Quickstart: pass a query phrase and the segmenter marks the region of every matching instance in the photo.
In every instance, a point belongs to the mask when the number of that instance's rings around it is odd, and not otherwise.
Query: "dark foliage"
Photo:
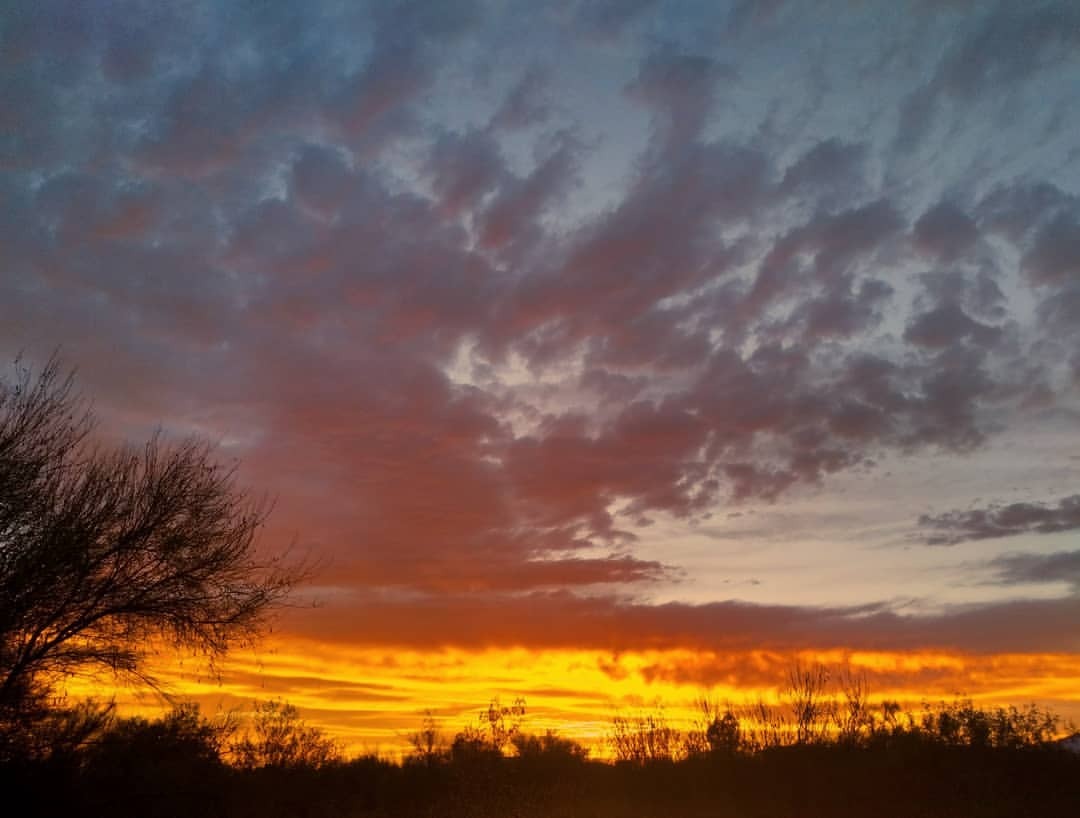
[[[23,815],[193,816],[251,818],[306,816],[389,818],[669,818],[805,816],[809,818],[941,816],[992,818],[1072,814],[1080,796],[1080,757],[1039,736],[1047,714],[1033,709],[1000,711],[1031,727],[1023,739],[997,740],[970,726],[995,721],[997,711],[983,711],[962,702],[927,709],[924,720],[898,720],[899,727],[858,743],[835,738],[732,752],[729,732],[717,741],[717,752],[618,765],[588,760],[581,746],[553,734],[531,735],[518,728],[506,754],[483,752],[457,756],[441,749],[431,763],[419,755],[401,766],[371,756],[346,761],[315,756],[292,763],[237,766],[229,761],[235,721],[205,719],[194,707],[182,707],[158,721],[114,718],[106,707],[71,715],[72,723],[94,723],[94,730],[57,731],[58,747],[33,757],[0,765],[0,783],[9,799],[25,798]],[[262,708],[283,731],[276,735],[284,746],[309,730],[299,718],[280,718],[287,705]],[[719,711],[720,724],[732,727],[727,711]],[[954,729],[953,718],[967,725]]]
[[[342,752],[339,746],[319,729],[308,725],[302,720],[297,709],[292,705],[279,700],[257,703],[251,729],[228,747],[233,761],[238,767],[246,769],[269,768],[285,769],[292,768],[306,768],[317,769],[342,760]]]

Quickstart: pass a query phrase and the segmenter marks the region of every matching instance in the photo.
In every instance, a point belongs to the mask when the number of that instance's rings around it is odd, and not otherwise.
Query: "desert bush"
[[[302,720],[296,707],[280,700],[270,700],[256,705],[251,727],[239,740],[231,743],[229,750],[236,765],[244,769],[263,768],[319,768],[341,760],[343,756],[340,746],[317,727],[309,726]]]
[[[420,729],[408,737],[409,742],[412,749],[406,760],[412,763],[418,763],[430,767],[447,760],[450,754],[450,747],[432,710],[425,710]]]
[[[662,708],[658,706],[654,711],[631,716],[618,714],[613,717],[611,731],[608,737],[608,743],[617,761],[638,764],[678,760],[683,754],[684,748],[680,731],[669,725]]]

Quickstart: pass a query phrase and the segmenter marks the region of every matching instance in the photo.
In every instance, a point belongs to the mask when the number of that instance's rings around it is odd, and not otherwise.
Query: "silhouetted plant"
[[[412,750],[409,760],[431,767],[449,758],[450,748],[432,711],[426,710],[423,717],[420,730],[410,735],[409,740]]]
[[[489,756],[501,756],[514,746],[513,741],[520,733],[521,725],[526,713],[526,701],[519,697],[509,706],[502,705],[497,697],[491,700],[486,709],[479,714],[477,725],[468,725],[455,736],[450,748],[451,757],[458,761]]]
[[[152,720],[142,717],[115,718],[86,749],[87,761],[90,767],[105,771],[114,776],[136,774],[141,770],[193,768],[206,768],[220,765],[227,743],[236,730],[236,720],[229,715],[212,721],[204,717],[196,703],[180,703],[160,719]]]
[[[730,756],[735,754],[742,748],[742,732],[738,719],[729,708],[725,713],[710,724],[706,734],[711,752],[715,755]]]
[[[514,700],[513,705],[505,706],[501,705],[498,698],[493,699],[489,704],[486,712],[481,715],[481,721],[486,727],[491,745],[500,752],[505,752],[520,732],[521,725],[526,713],[526,703],[524,698],[519,697]]]
[[[511,740],[519,758],[530,760],[562,760],[583,761],[588,757],[588,749],[576,741],[559,735],[556,731],[550,730],[540,735],[517,733]]]
[[[688,758],[695,758],[707,756],[733,756],[740,751],[743,738],[740,724],[729,703],[721,706],[706,696],[701,696],[696,703],[699,715],[692,728],[683,735],[683,755]]]
[[[838,682],[842,699],[835,707],[834,716],[837,728],[837,738],[841,743],[852,745],[860,743],[871,735],[874,729],[874,716],[870,708],[868,683],[865,674],[857,674],[848,669],[843,669],[839,675]]]
[[[0,762],[22,759],[35,761],[78,760],[83,753],[113,727],[115,720],[115,706],[112,702],[104,703],[89,699],[70,706],[60,703],[29,712],[23,710],[24,722],[0,724]]]
[[[612,721],[612,729],[608,737],[608,742],[617,761],[644,764],[660,761],[674,761],[680,757],[682,749],[680,731],[668,724],[662,708],[658,706],[653,712],[639,714],[634,716],[615,715]]]
[[[742,738],[741,745],[751,752],[757,752],[791,743],[793,732],[789,720],[780,707],[770,704],[760,697],[753,702],[741,708],[738,718],[740,725]]]
[[[795,732],[794,740],[798,744],[808,744],[822,740],[826,735],[833,717],[833,701],[828,695],[829,669],[822,665],[804,667],[798,661],[789,669],[786,688],[781,692],[791,710]]]
[[[115,816],[172,816],[205,815],[217,812],[222,800],[226,773],[221,754],[236,722],[228,716],[211,720],[203,717],[197,704],[182,703],[160,718],[153,720],[138,716],[115,719],[106,731],[87,746],[84,753],[80,801],[86,813]]]
[[[81,815],[250,818],[358,816],[408,818],[552,818],[575,815],[672,816],[695,818],[708,815],[807,816],[879,815],[888,818],[922,815],[998,818],[1005,815],[1071,815],[1080,796],[1080,757],[1046,743],[1056,732],[1056,720],[1041,708],[984,708],[959,698],[911,712],[866,704],[875,728],[861,731],[857,742],[844,739],[838,727],[814,744],[796,744],[793,716],[785,707],[769,706],[785,720],[776,729],[782,737],[754,756],[748,754],[750,722],[740,724],[732,708],[709,704],[693,731],[707,738],[713,725],[719,751],[685,762],[685,734],[672,741],[661,709],[622,719],[628,731],[645,737],[627,766],[588,761],[581,746],[556,734],[530,735],[518,728],[510,740],[517,757],[500,754],[491,741],[489,706],[465,733],[476,738],[476,751],[431,767],[414,763],[395,765],[371,756],[341,763],[291,763],[298,755],[289,751],[266,764],[260,759],[232,769],[219,760],[236,723],[230,718],[206,719],[194,705],[184,705],[159,719],[117,718],[107,706],[89,707],[56,731],[62,751],[0,765],[0,786],[9,802],[26,804],[20,815]],[[278,746],[289,745],[288,737],[308,734],[291,706],[273,701],[260,706],[265,734]],[[48,717],[60,725],[62,708],[53,706]],[[891,728],[880,712],[893,712]],[[726,752],[733,744],[737,734],[739,752]],[[255,744],[251,728],[244,738]]]
[[[255,559],[255,538],[266,517],[266,506],[249,500],[235,485],[233,470],[214,463],[211,445],[195,440],[167,446],[157,434],[139,450],[101,448],[90,443],[94,421],[86,401],[74,392],[72,376],[63,376],[55,359],[36,377],[18,364],[14,381],[0,381],[0,719],[13,723],[48,693],[50,682],[59,675],[99,668],[132,680],[151,681],[143,661],[148,649],[163,643],[217,657],[236,640],[256,636],[270,607],[279,602],[297,578],[295,571]]]
[[[916,729],[930,741],[950,746],[1017,748],[1045,745],[1054,739],[1060,729],[1060,716],[1032,704],[1023,709],[1015,707],[986,709],[976,707],[970,699],[959,699],[952,702],[924,703],[922,714]]]
[[[259,768],[319,768],[343,759],[342,751],[338,743],[325,735],[321,729],[306,724],[295,706],[278,699],[256,704],[251,726],[240,739],[230,745],[230,752],[237,766],[248,769]]]

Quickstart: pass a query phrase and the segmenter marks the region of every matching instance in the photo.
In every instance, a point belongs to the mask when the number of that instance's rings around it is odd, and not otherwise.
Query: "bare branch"
[[[268,504],[253,500],[236,485],[235,469],[217,463],[212,445],[196,439],[170,445],[156,434],[140,449],[105,450],[89,443],[94,421],[86,401],[74,391],[72,375],[63,375],[55,358],[36,377],[18,362],[12,383],[0,381],[0,708],[15,707],[25,692],[59,674],[106,668],[126,679],[147,681],[145,662],[148,645],[162,643],[217,658],[238,641],[255,639],[265,624],[266,617],[300,578],[300,567],[257,558],[256,539],[266,520]]]

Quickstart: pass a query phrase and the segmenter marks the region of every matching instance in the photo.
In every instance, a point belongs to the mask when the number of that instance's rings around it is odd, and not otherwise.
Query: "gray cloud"
[[[1080,590],[1080,551],[1063,551],[1047,554],[1010,554],[992,560],[989,565],[996,573],[995,581],[1003,585],[1066,582],[1076,591]],[[1080,527],[1079,522],[1073,527]]]
[[[969,249],[979,237],[978,230],[974,221],[964,210],[950,202],[941,202],[923,213],[915,223],[914,234],[917,245],[926,252],[946,261],[953,260]]]
[[[966,541],[1006,537],[1029,533],[1049,534],[1080,529],[1080,495],[1072,495],[1059,500],[1056,504],[1030,503],[1026,502],[989,506],[985,508],[962,511],[952,511],[937,515],[924,515],[919,518],[919,525],[931,532],[926,537],[925,542],[929,545],[952,545]]]
[[[553,103],[549,73],[534,66],[525,71],[518,82],[512,86],[489,122],[494,127],[512,129],[518,129],[542,124],[551,116]]]
[[[1022,6],[1007,3],[989,7],[983,15],[972,14],[956,28],[927,82],[909,94],[901,109],[897,133],[897,146],[909,150],[919,145],[946,104],[964,109],[992,96],[1000,98],[1018,84],[1041,72],[1064,69],[1075,59],[1076,45],[1080,40],[1080,13],[1071,3],[1041,2]]]

